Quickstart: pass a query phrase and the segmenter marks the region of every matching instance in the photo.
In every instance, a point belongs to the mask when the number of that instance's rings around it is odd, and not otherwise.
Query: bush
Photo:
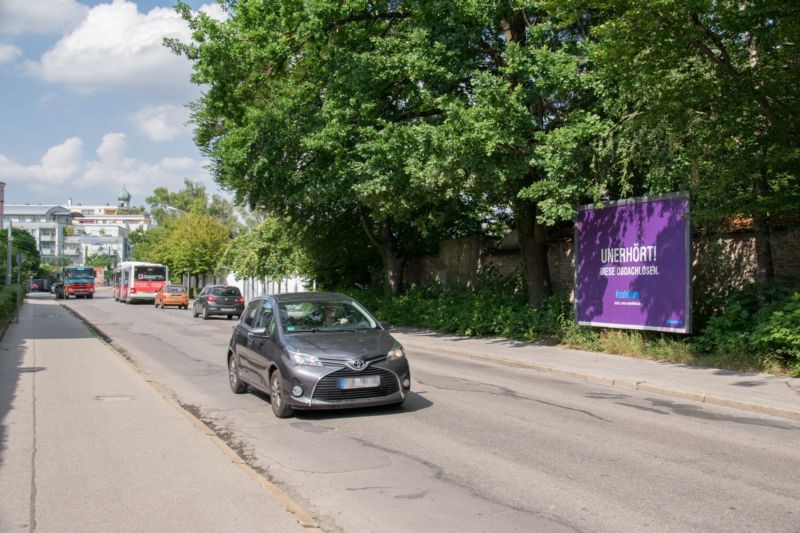
[[[437,285],[412,286],[403,294],[393,298],[381,296],[377,291],[363,290],[343,290],[364,304],[381,319],[399,326],[421,327],[468,336],[485,336],[490,335],[522,340],[534,340],[546,337],[560,340],[567,335],[573,343],[586,347],[582,328],[573,324],[573,307],[565,296],[550,296],[538,309],[528,305],[519,279],[482,279],[478,287],[468,288],[444,289]]]
[[[524,296],[524,286],[519,279],[503,280],[489,278],[483,280],[477,287],[446,290],[437,285],[413,286],[403,294],[392,298],[374,290],[343,290],[363,303],[381,319],[399,326],[419,327],[468,336],[495,336],[530,341],[546,338],[555,340],[567,347],[690,364],[747,370],[787,371],[800,376],[800,293],[774,287],[754,286],[734,291],[715,304],[716,313],[695,320],[703,327],[692,337],[667,333],[608,329],[580,326],[575,323],[573,306],[564,295],[547,298],[539,308],[529,306]]]
[[[764,307],[757,313],[752,333],[749,339],[749,344],[755,352],[761,354],[765,364],[768,365],[773,363],[786,368],[795,376],[800,376],[800,291],[796,291],[787,298]]]
[[[3,328],[10,321],[14,314],[17,304],[17,295],[20,294],[20,295],[24,294],[17,285],[0,287],[0,328]]]
[[[720,306],[715,314],[707,319],[705,327],[693,341],[693,345],[703,353],[732,358],[751,368],[767,370],[787,370],[796,375],[800,375],[800,292],[769,286],[754,285],[730,293]]]

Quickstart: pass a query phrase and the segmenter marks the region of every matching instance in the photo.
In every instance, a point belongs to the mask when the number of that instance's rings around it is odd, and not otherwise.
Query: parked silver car
[[[248,303],[232,334],[227,355],[228,372],[231,389],[237,394],[244,393],[249,386],[269,394],[273,412],[279,418],[289,417],[295,409],[331,409],[394,404],[401,405],[410,392],[410,370],[403,348],[364,307],[348,296],[334,293],[288,293],[255,298]]]

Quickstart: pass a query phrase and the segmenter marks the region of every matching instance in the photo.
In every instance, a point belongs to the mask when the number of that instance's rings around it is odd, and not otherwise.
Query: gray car
[[[201,316],[205,320],[214,315],[225,315],[229,320],[234,317],[239,318],[243,312],[244,304],[244,299],[238,287],[223,285],[207,285],[202,290],[193,303],[192,312],[194,318]]]
[[[291,416],[295,409],[333,409],[394,404],[401,405],[410,392],[410,370],[403,348],[364,307],[348,296],[334,293],[288,293],[255,298],[248,303],[232,334],[227,355],[228,372],[231,389],[238,394],[246,392],[249,386],[269,394],[273,413],[280,418]]]

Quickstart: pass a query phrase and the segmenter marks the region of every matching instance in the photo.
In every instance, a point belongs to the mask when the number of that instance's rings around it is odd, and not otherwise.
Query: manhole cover
[[[95,399],[102,401],[112,402],[127,401],[133,399],[133,397],[129,395],[98,395]]]

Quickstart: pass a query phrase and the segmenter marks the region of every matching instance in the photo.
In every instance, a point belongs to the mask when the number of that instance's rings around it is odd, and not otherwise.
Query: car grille
[[[341,368],[346,366],[346,360],[340,359],[336,359],[319,357],[320,362],[323,366],[328,367]],[[378,356],[366,357],[362,359],[369,365],[376,363],[381,362],[387,359],[387,355],[376,355]]]
[[[397,377],[387,370],[376,367],[369,367],[359,372],[346,367],[335,371],[323,377],[318,383],[313,394],[313,399],[327,401],[338,401],[380,397],[389,395],[399,392],[399,386]],[[344,377],[372,376],[370,375],[379,375],[381,379],[378,387],[370,388],[339,390],[338,385],[338,379]]]

